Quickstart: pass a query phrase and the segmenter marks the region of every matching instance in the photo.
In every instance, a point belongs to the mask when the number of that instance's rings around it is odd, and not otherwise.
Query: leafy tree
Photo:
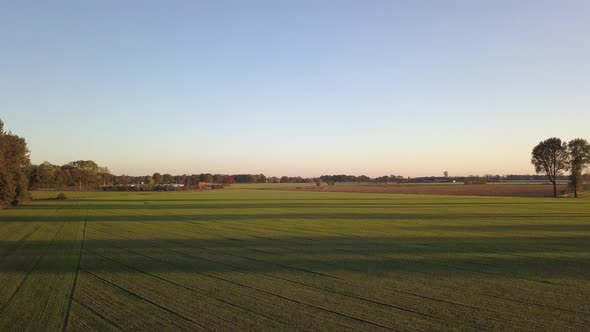
[[[224,176],[220,174],[214,174],[213,177],[213,183],[224,183]]]
[[[372,181],[371,180],[371,178],[365,175],[361,175],[356,178],[356,182],[360,182],[364,183]],[[349,180],[345,180],[343,181],[338,181],[341,182],[352,182],[355,180],[347,181]],[[335,183],[338,180],[334,180]]]
[[[386,176],[383,176],[375,178],[375,182],[380,183],[388,183],[389,181],[389,176],[385,175]]]
[[[90,160],[84,161],[86,160],[80,160],[76,161],[72,161],[66,165],[72,168],[77,168],[81,170],[88,171],[89,171],[96,174],[98,172],[99,168],[99,167],[94,161]]]
[[[165,174],[162,176],[162,180],[164,184],[174,183],[174,179],[172,175],[170,174]]]
[[[75,183],[76,181],[82,190],[82,186],[89,187],[96,187],[99,183],[103,183],[105,182],[98,172],[105,171],[99,167],[94,161],[90,160],[79,160],[77,161],[73,161],[67,164],[62,166],[62,169],[69,170],[69,171]],[[69,186],[74,184],[68,183]]]
[[[39,179],[39,187],[44,188],[54,188],[55,182],[55,177],[58,167],[55,166],[46,161],[40,165],[37,170]]]
[[[153,177],[148,175],[147,177],[146,175],[143,182],[147,185],[151,186],[155,184],[155,182],[153,178]]]
[[[550,138],[541,142],[533,148],[531,162],[535,167],[535,171],[538,173],[546,174],[553,186],[554,197],[557,197],[557,187],[556,178],[561,172],[569,169],[569,157],[567,144],[560,139],[553,137],[555,138]]]
[[[570,159],[570,168],[571,172],[570,179],[570,185],[576,198],[578,197],[578,191],[581,189],[583,181],[582,175],[585,168],[587,168],[590,163],[590,145],[587,140],[579,138],[570,141],[567,145],[569,155]]]
[[[28,181],[29,175],[27,172],[30,166],[29,153],[25,139],[4,130],[4,124],[0,119],[0,206],[16,205],[24,201],[28,198]]]
[[[35,165],[30,165],[29,169],[27,171],[28,175],[28,179],[29,187],[28,185],[29,190],[33,189],[37,189],[38,184],[40,179],[38,174],[38,170],[39,166]]]
[[[153,181],[154,179],[155,184],[161,184],[163,181],[163,176],[159,173],[155,173],[152,175]]]
[[[314,178],[313,180],[318,188],[319,187],[320,187],[322,183],[322,180],[319,178]]]
[[[213,175],[209,173],[202,173],[204,174],[200,174],[199,177],[200,181],[203,182],[212,183],[213,181]]]
[[[118,180],[119,184],[124,185],[128,185],[132,183],[132,180],[130,176],[124,175],[122,175],[118,177]]]
[[[267,181],[267,177],[263,174],[259,174],[256,179],[256,183],[266,183]]]

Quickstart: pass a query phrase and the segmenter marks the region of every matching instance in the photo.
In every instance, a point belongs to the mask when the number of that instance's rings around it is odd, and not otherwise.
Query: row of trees
[[[564,143],[560,138],[552,137],[541,142],[533,148],[531,161],[534,166],[537,173],[542,173],[546,175],[553,185],[554,195],[557,198],[557,178],[564,172],[569,171],[569,186],[576,198],[583,185],[583,172],[590,164],[590,144],[587,140],[579,138]]]
[[[29,157],[29,153],[25,139],[4,130],[4,124],[0,119],[0,206],[5,207],[11,205],[16,205],[29,199],[27,188],[27,170],[30,164]]]
[[[51,163],[45,162],[40,165],[31,165],[28,170],[29,189],[54,188],[77,187],[81,189],[86,188],[95,188],[109,180],[110,182],[110,171],[105,167],[99,167],[94,161],[88,160],[77,160],[61,166],[52,165]]]
[[[28,171],[29,185],[30,189],[63,189],[67,188],[90,189],[94,189],[103,186],[123,186],[140,185],[146,188],[154,187],[166,184],[181,184],[187,187],[196,186],[201,182],[226,184],[224,185],[230,185],[236,182],[235,178],[229,175],[204,173],[200,174],[184,175],[178,175],[155,173],[151,175],[138,176],[118,175],[111,174],[108,168],[99,166],[93,161],[89,160],[85,161],[81,160],[71,162],[61,166],[45,162],[38,166],[34,165],[30,166]],[[258,175],[249,176],[252,178],[245,179],[242,175],[237,175],[236,178],[243,182],[249,180],[255,182],[260,180]]]
[[[28,169],[29,189],[55,189],[76,188],[81,190],[86,189],[92,189],[102,186],[120,186],[141,185],[147,188],[165,184],[181,184],[187,187],[197,186],[199,182],[216,183],[228,185],[235,183],[317,183],[318,181],[326,183],[351,182],[401,183],[409,181],[408,178],[392,175],[386,175],[374,178],[363,175],[359,176],[349,175],[323,175],[318,178],[306,178],[298,176],[267,177],[263,174],[236,174],[232,175],[204,173],[187,175],[178,175],[155,173],[151,175],[137,176],[113,175],[107,167],[101,167],[92,160],[80,160],[61,165],[54,165],[48,162],[37,165],[31,165]]]
[[[315,178],[310,178],[297,176],[267,177],[263,174],[236,174],[232,175],[204,173],[187,175],[178,175],[155,173],[151,175],[138,176],[112,175],[107,167],[101,167],[91,160],[78,160],[60,166],[45,162],[40,165],[34,165],[27,167],[29,189],[58,189],[75,188],[80,190],[97,188],[101,186],[105,187],[122,186],[135,186],[147,190],[157,188],[162,185],[179,184],[187,188],[196,187],[201,182],[229,185],[236,183],[322,183],[332,184],[343,182],[372,183],[427,183],[450,182],[464,182],[475,183],[472,179],[486,180],[480,183],[490,182],[538,180],[544,179],[545,175],[509,175],[505,176],[495,175],[460,177],[441,176],[417,177],[413,178],[393,175],[386,175],[373,178],[363,175],[358,176],[341,174],[337,175],[325,175]],[[571,178],[558,172],[556,176],[549,177],[552,182]],[[587,176],[582,178],[587,180]]]

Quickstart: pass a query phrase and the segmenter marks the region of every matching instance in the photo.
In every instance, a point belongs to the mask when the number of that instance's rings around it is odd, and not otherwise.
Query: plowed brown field
[[[350,185],[352,184],[342,185],[337,184],[331,187],[325,186],[318,188],[314,186],[288,187],[282,189],[289,190],[320,191],[333,192],[383,193],[400,194],[439,195],[487,196],[526,197],[551,197],[553,193],[552,185],[538,184],[494,184],[474,185],[452,184],[420,184],[398,185],[394,184],[374,185]],[[558,185],[558,191],[562,192],[566,189],[566,185]]]

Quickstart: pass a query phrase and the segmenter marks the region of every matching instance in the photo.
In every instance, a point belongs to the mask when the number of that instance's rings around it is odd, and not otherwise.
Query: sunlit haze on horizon
[[[48,161],[59,164],[88,158],[108,167],[116,174],[140,175],[155,173],[263,173],[268,176],[317,176],[321,174],[388,175],[419,176],[423,175],[518,174],[531,174],[530,151],[541,140],[555,136],[566,140],[589,136],[590,112],[590,2],[582,1],[461,1],[109,1],[1,2],[0,11],[0,117],[11,131],[26,138],[33,163]]]

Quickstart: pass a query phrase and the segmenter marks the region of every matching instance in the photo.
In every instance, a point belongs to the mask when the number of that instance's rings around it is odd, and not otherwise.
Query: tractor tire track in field
[[[192,272],[214,279],[229,283],[237,286],[246,288],[256,292],[282,299],[293,303],[305,306],[328,313],[334,314],[338,316],[347,318],[355,321],[389,330],[395,330],[395,329],[373,322],[360,318],[347,315],[336,311],[300,301],[292,298],[277,294],[244,284],[231,280],[207,273],[198,271],[194,271]],[[120,249],[132,252],[141,256],[143,256],[152,260],[158,261],[167,265],[174,266],[174,264],[160,259],[123,248]],[[198,257],[190,257],[194,259]],[[124,264],[117,261],[120,264],[124,265]],[[217,263],[222,264],[224,263],[214,262]],[[147,272],[143,271],[141,272],[145,273]],[[189,286],[183,285],[185,287]]]
[[[231,306],[249,313],[255,315],[289,326],[289,322],[282,320],[257,312],[253,311],[248,308],[226,301],[222,299],[203,294],[201,290],[182,284],[176,282],[172,280],[167,279],[158,275],[142,270],[119,261],[114,259],[92,251],[86,250],[87,253],[94,255],[113,262],[120,265],[124,266],[129,269],[152,277],[175,286],[182,288],[206,297],[210,299],[218,302],[222,304]],[[115,246],[113,247],[130,252],[152,260],[156,260],[163,263],[170,264],[170,263],[157,259],[153,257]],[[294,328],[300,331],[305,331],[305,330]]]
[[[32,266],[28,269],[26,274],[6,302],[4,306],[0,307],[0,315],[6,307],[8,307],[14,298],[31,274],[47,254],[48,250],[54,242],[57,236],[62,229],[66,222],[60,224],[59,228],[57,229],[48,245],[46,246],[43,254],[39,255]]]
[[[440,264],[439,262],[439,266],[460,270],[476,273],[480,273],[492,275],[496,275],[497,274],[488,273],[477,270],[459,268],[445,264]],[[312,251],[307,251],[299,249],[289,249],[293,252],[299,252],[303,253],[316,254]],[[353,252],[353,253],[370,257],[376,257],[376,255],[373,255],[362,252]],[[321,264],[327,265],[331,265],[331,264],[324,262]],[[562,307],[563,311],[568,311],[568,309],[563,309]],[[280,231],[282,230],[272,229],[276,231]],[[364,272],[366,271],[356,270],[360,272]],[[529,280],[525,278],[524,280],[529,281]],[[280,241],[284,242],[284,239]],[[247,231],[245,230],[241,229],[243,230],[241,231]],[[246,257],[241,256],[241,257],[246,258]],[[205,248],[200,248],[203,249],[207,249]],[[301,239],[305,239],[307,238],[303,238]],[[271,240],[275,240],[277,239],[273,239]]]
[[[330,278],[335,279],[340,279],[339,277],[324,273],[310,270],[292,266],[284,265],[277,263],[273,263],[274,265],[289,269],[296,270],[312,274]],[[167,240],[168,242],[176,244],[181,244],[185,246],[189,246],[198,249],[207,250],[209,251],[214,250],[208,248],[191,245],[185,243],[172,240]],[[232,254],[227,253],[227,255],[258,261],[262,261],[253,258]],[[97,230],[110,235],[116,235],[105,231]],[[221,238],[225,238],[222,235]],[[131,239],[130,237],[126,239]]]
[[[264,273],[260,273],[267,277],[276,279],[306,287],[312,288],[323,291],[336,294],[375,304],[400,310],[427,317],[437,320],[445,320],[443,318],[428,314],[419,312],[414,310],[370,299],[356,296],[352,294],[331,290],[331,289],[318,287],[312,284],[309,284],[294,280]],[[438,299],[430,297],[422,296],[417,294],[395,290],[390,290],[402,294],[414,296],[429,300],[438,301],[448,304],[460,306],[470,309],[485,311],[492,313],[498,313],[498,312],[486,309]],[[169,250],[178,254],[211,262],[223,265],[248,272],[252,272],[246,268],[237,265],[211,260],[201,257],[177,251]],[[359,287],[359,285],[348,282],[341,279],[343,284],[355,287]],[[474,328],[474,326],[465,325]],[[477,327],[479,330],[482,327]]]
[[[194,272],[206,276],[210,278],[215,279],[242,287],[281,299],[301,305],[307,306],[318,310],[334,314],[338,316],[353,320],[377,327],[383,328],[387,330],[396,331],[392,328],[373,322],[359,318],[351,316],[332,310],[320,307],[287,297],[250,286],[230,280],[203,272]],[[149,257],[153,259],[155,258]]]
[[[23,244],[28,240],[30,236],[36,232],[41,226],[37,224],[34,229],[25,235],[20,239],[9,249],[4,253],[2,255],[0,259],[0,261],[11,254],[12,253],[16,252],[20,247]],[[62,207],[55,209],[52,214],[54,215],[56,214],[64,208]]]
[[[436,265],[452,269],[476,273],[499,276],[502,276],[502,274],[487,272],[475,269],[470,269],[458,267],[449,264],[439,263],[435,263]],[[333,248],[334,251],[338,251],[370,257],[377,257],[379,256],[362,251],[357,251],[338,248]],[[529,279],[531,278],[514,277],[514,278],[526,281],[536,282],[553,285],[568,286],[563,284],[550,282],[543,280]],[[286,248],[292,252],[306,253],[314,255],[318,254],[313,251],[298,249],[294,249],[290,247]],[[278,239],[258,237],[259,238],[274,241],[279,241],[285,243],[285,239]],[[288,236],[291,238],[302,239],[312,241],[318,241],[320,240],[300,237],[296,237]],[[412,255],[419,257],[427,258],[431,259],[433,257],[413,253]],[[257,229],[269,229],[274,231],[283,232],[283,230],[270,228],[259,228]],[[243,229],[233,227],[229,229],[244,231],[248,231]],[[359,272],[365,272],[364,270],[352,269]],[[323,262],[323,264],[330,266],[330,263]],[[204,249],[208,248],[196,247],[194,248]],[[345,243],[340,245],[349,246]],[[288,234],[293,232],[284,232]],[[223,238],[225,237],[221,236],[219,237]],[[484,255],[479,257],[485,257]],[[314,271],[310,271],[315,273]]]
[[[567,312],[579,314],[581,312],[575,312],[568,309],[557,307],[547,306],[536,303],[525,302],[509,298],[500,297],[492,294],[480,294],[486,296],[497,299],[501,299],[501,300],[514,302],[529,305],[538,306],[542,308],[551,308],[562,311]],[[276,232],[287,233],[291,235],[296,234],[301,236],[301,232],[297,233],[298,232],[285,232],[284,230],[274,229],[271,227],[262,227],[258,224],[255,229],[265,229],[272,230]],[[307,238],[300,236],[290,236],[293,240],[298,239],[308,241],[318,241],[313,239]],[[165,214],[172,218],[182,219],[189,218],[184,215],[179,216],[172,214]],[[363,252],[359,252],[354,251],[355,255],[356,254],[361,254],[367,256],[374,256],[376,255],[367,254]],[[238,229],[234,227],[228,227],[227,223],[223,223],[223,228],[234,229]],[[482,271],[474,270],[470,269],[466,269],[466,271],[471,271],[475,273],[482,273]],[[251,248],[247,249],[249,250],[261,252],[265,252],[263,250],[259,250]],[[450,289],[462,290],[461,288],[455,287],[447,287]],[[189,223],[196,225],[200,224],[196,222],[185,221]],[[305,231],[312,232],[309,229],[301,228],[301,231]],[[252,229],[245,230],[244,228],[240,230],[244,232],[252,231]],[[345,249],[342,249],[342,252],[353,252],[353,251],[349,251]],[[172,232],[165,232],[168,234],[179,235]],[[428,274],[428,273],[421,271],[415,271],[424,274]],[[450,268],[456,268],[456,266],[444,266]],[[161,236],[162,228],[159,231]],[[420,255],[423,257],[427,257],[429,256]],[[438,300],[440,301],[440,299],[434,299],[435,301]],[[136,225],[140,225],[140,223],[136,223]],[[231,238],[227,238],[225,239],[231,240]],[[295,251],[297,249],[289,249]],[[266,263],[272,264],[270,261]],[[351,237],[353,235],[347,234]],[[345,246],[348,244],[341,244]],[[526,281],[530,279],[525,278]],[[183,245],[187,245],[184,242]],[[443,287],[441,284],[439,287]],[[141,215],[140,213],[136,215]],[[343,232],[339,234],[344,234]],[[427,246],[427,244],[423,244]],[[153,233],[156,234],[157,232]],[[135,214],[137,213],[132,213]],[[139,226],[142,227],[144,226]],[[299,251],[302,252],[304,251]],[[312,252],[307,252],[310,253]],[[227,253],[222,253],[225,254]],[[443,280],[445,279],[440,279]],[[557,284],[560,285],[562,284]]]
[[[27,270],[27,274],[21,280],[19,284],[7,300],[4,305],[0,305],[0,315],[8,305],[10,303],[29,275],[39,263],[45,254],[39,256],[33,265]],[[35,229],[25,236],[25,238],[20,241],[18,245],[13,248],[12,252],[8,252],[3,255],[2,259],[8,257],[11,253],[14,254],[19,249],[22,244],[24,244],[29,237],[41,228],[40,224]],[[60,230],[65,225],[62,223],[53,236],[52,239],[46,248],[49,248],[55,239]],[[52,214],[57,214],[63,208],[61,207],[54,210]]]
[[[460,267],[450,264],[445,264],[443,259],[435,259],[439,262],[430,262],[433,264],[451,269],[469,272],[484,274],[498,276],[505,276],[505,273],[490,272],[474,269]],[[511,276],[511,278],[517,279],[529,282],[534,282],[546,284],[554,286],[566,287],[570,288],[579,289],[579,287],[566,284],[553,282],[541,279],[529,278],[515,276]],[[378,257],[378,255],[372,254],[366,252],[350,250],[339,248],[333,248],[334,251],[344,252],[371,257]],[[501,266],[476,262],[467,262],[465,263],[501,268]],[[313,254],[315,252],[298,249],[290,249],[294,252],[299,252]],[[413,256],[431,259],[433,258],[431,256],[412,253]],[[233,227],[232,229],[244,232],[248,230]],[[269,228],[261,228],[264,229],[270,229],[279,232],[283,231],[279,229]],[[285,241],[270,238],[266,238],[267,240],[276,241]],[[474,257],[487,258],[490,258],[486,256],[478,255]],[[348,243],[342,243],[341,246],[348,246]],[[574,312],[568,309],[562,309],[560,310]],[[559,310],[561,309],[555,307],[553,308]],[[356,271],[363,272],[360,269]],[[488,253],[496,253],[494,252],[485,252]],[[329,265],[327,262],[323,264]],[[434,246],[433,244],[428,246]],[[438,247],[442,249],[442,246]]]
[[[501,276],[506,275],[503,273],[496,273],[483,271],[476,269],[470,269],[456,266],[451,264],[439,263],[433,263],[440,266],[463,271],[486,274],[491,275]],[[579,289],[579,287],[571,285],[544,280],[540,279],[519,277],[520,276],[510,276],[513,278],[522,280],[547,284],[557,286],[570,287],[574,288]],[[334,248],[335,251],[345,252],[350,253],[363,255],[371,257],[376,257],[376,255],[373,255],[363,252],[338,248]],[[282,232],[288,234],[295,233],[293,232],[285,231],[281,229],[272,228],[272,227],[264,226],[266,227],[257,229],[266,229],[271,230],[277,232]],[[466,262],[466,263],[478,265],[488,266],[497,268],[501,268],[501,266],[476,262]],[[320,241],[322,240],[302,237],[289,236],[292,238],[304,239],[310,241]],[[431,259],[431,256],[414,253],[412,254],[418,257],[428,258]],[[473,257],[478,257],[482,258],[486,256],[477,255]],[[314,231],[312,232],[322,234],[318,231]],[[345,243],[339,245],[347,246],[347,244]]]
[[[194,273],[204,276],[211,279],[218,280],[222,281],[222,283],[229,283],[236,286],[243,287],[248,287],[241,284],[205,273],[194,271]],[[153,261],[157,261],[166,265],[171,266],[175,266],[169,262],[150,256],[145,255],[141,253],[133,252],[133,253],[146,258]],[[282,298],[281,296],[276,294],[251,288],[254,291],[266,295],[270,295],[274,296],[278,298]],[[309,304],[309,307],[322,311],[326,312],[330,312],[318,307]],[[202,292],[202,290],[195,289],[191,287],[186,285],[182,285],[182,287],[187,287],[191,289],[196,292]],[[118,261],[115,259],[109,259],[115,262],[124,266],[128,266],[128,265]],[[271,317],[271,319],[278,322],[283,322],[275,317]],[[300,303],[300,302],[295,300],[287,299],[289,302]],[[348,315],[340,314],[341,317],[349,317]],[[149,275],[153,274],[140,270],[140,271]],[[350,319],[360,321],[351,316]],[[130,252],[132,251],[123,248],[121,249]],[[252,311],[246,308],[243,308],[247,311],[253,312]],[[231,304],[234,306],[242,307],[236,304]],[[258,315],[263,315],[258,312],[254,312]],[[214,299],[218,301],[222,299],[214,298]]]
[[[314,289],[347,297],[366,302],[408,312],[440,321],[445,321],[447,318],[439,317],[407,308],[373,300],[352,294],[335,291],[331,289],[318,287],[312,284],[308,284],[264,273],[260,274],[270,278],[281,280],[286,282],[303,286]],[[414,293],[397,290],[389,288],[384,288],[389,291],[402,294],[421,298],[422,299],[458,306],[474,310],[488,312],[494,314],[499,314],[500,312],[484,308],[464,304],[456,302],[429,297]],[[247,272],[252,272],[251,270],[235,265],[209,259],[199,256],[192,255],[184,252],[162,248],[162,250],[166,250],[176,254],[213,263],[230,267]],[[273,265],[277,264],[244,256],[236,255],[200,247],[191,246],[178,242],[173,242],[193,248],[207,250],[222,255],[226,255],[255,261]],[[457,323],[466,327],[473,328],[484,331],[486,329],[480,326],[475,327],[466,323],[458,322]],[[146,256],[136,251],[119,247],[117,248],[153,259],[159,260],[150,256]],[[339,278],[341,283],[355,287],[360,287],[359,285],[345,281]],[[522,317],[514,315],[509,315],[513,318],[509,320],[516,322],[522,320]],[[510,314],[502,313],[505,316]],[[289,267],[287,266],[279,265],[282,267]]]
[[[188,323],[193,324],[198,327],[204,330],[207,330],[205,326],[198,322],[192,319],[183,316],[159,304],[126,289],[101,277],[94,273],[82,268],[81,271],[90,275],[99,280],[135,298],[151,305],[175,317]]]
[[[492,313],[501,313],[498,311],[492,310],[485,308],[469,305],[419,294],[386,287],[385,290],[396,293],[419,297],[425,299],[463,307],[476,310],[485,311]],[[539,306],[543,308],[548,308],[576,314],[580,313],[575,311],[563,308],[556,307],[527,302],[505,298],[488,294],[482,294],[480,295],[502,300],[511,301],[521,304],[532,305]],[[255,259],[243,256],[232,254],[222,253],[229,255],[264,262],[268,264],[275,264],[268,261]],[[289,249],[293,252],[300,253],[315,254],[314,252],[301,250]],[[418,270],[413,270],[407,269],[407,271],[417,273],[429,275],[429,273]],[[338,267],[342,267],[340,265],[322,262],[323,265]],[[278,241],[282,241],[277,239],[257,237],[262,239]],[[405,280],[409,280],[409,278],[395,277],[396,279]],[[358,285],[354,285],[341,279],[344,282],[352,286],[358,287]],[[360,272],[364,272],[364,270],[356,269],[351,269]],[[423,255],[416,255],[420,257],[428,257]],[[452,287],[455,289],[459,290],[462,288]],[[253,249],[248,248],[250,250],[261,251]],[[512,317],[521,318],[518,316],[514,316]],[[207,248],[199,248],[203,250]],[[360,254],[357,251],[356,254]],[[387,277],[393,277],[392,275]],[[505,312],[503,315],[507,315]]]
[[[72,302],[83,307],[102,320],[103,320],[116,329],[120,331],[124,331],[124,329],[100,313],[96,311],[92,308],[88,306],[81,301],[78,301],[75,297],[74,299],[73,297]]]
[[[87,223],[90,210],[90,204],[86,209],[86,214],[84,220],[83,232],[80,246],[74,279],[69,297],[68,304],[66,312],[63,323],[62,332],[67,331],[68,324],[70,317],[72,302],[74,298],[75,289],[76,289],[80,269],[80,265],[82,257],[82,252],[83,252],[86,235]]]
[[[295,281],[264,273],[261,273],[261,275],[293,284],[349,298],[363,302],[367,302],[376,305],[392,309],[403,311],[437,321],[444,322],[445,318],[435,316],[425,313],[420,312],[407,308],[381,302],[366,298],[340,292],[324,288],[320,288],[316,286]],[[166,251],[193,259],[197,259],[211,263],[226,266],[238,270],[246,272],[253,272],[246,268],[239,266],[209,259],[199,256],[192,255],[187,253],[167,248],[157,248]],[[142,253],[137,251],[117,246],[113,246],[119,249],[163,263],[174,267],[174,264]],[[217,278],[239,285],[248,286],[202,272],[195,272],[210,277]],[[217,251],[204,248],[191,246],[175,241],[170,241],[186,247],[195,248],[215,252]],[[261,261],[244,256],[229,254],[222,251],[221,255],[227,255],[257,261]],[[475,328],[479,330],[487,330],[480,326],[476,327],[465,323],[461,323],[464,327]],[[280,297],[281,295],[271,293]],[[343,314],[343,315],[354,318],[354,317]],[[296,268],[292,270],[302,270]],[[270,294],[267,292],[262,290],[266,294]],[[125,238],[124,236],[118,235],[120,237]],[[106,232],[100,232],[114,235]],[[352,286],[358,287],[357,284]],[[307,272],[314,274],[314,272]],[[123,263],[117,262],[123,265]],[[145,271],[140,272],[147,273]],[[267,262],[265,263],[272,264]]]
[[[403,311],[422,316],[437,320],[445,320],[442,318],[438,317],[406,308],[377,301],[344,293],[331,290],[325,288],[321,288],[308,284],[264,273],[259,273],[262,275],[267,277],[310,288],[346,297],[365,302]],[[246,268],[236,265],[209,259],[170,249],[167,250],[177,254],[192,258],[194,258],[229,267],[246,272],[253,272]],[[140,254],[131,250],[127,250],[137,254]]]
[[[496,311],[492,311],[484,308],[471,306],[453,302],[452,303],[465,307],[472,307],[478,310],[486,311],[490,312],[497,313]],[[526,318],[521,316],[511,315],[514,319],[510,319],[513,321],[521,321]],[[232,255],[237,257],[249,259],[249,257],[242,256],[233,254],[229,254],[224,252],[223,254]],[[440,302],[450,302],[441,299],[432,298],[432,300]],[[192,246],[198,249],[207,250],[211,251],[211,249],[199,247]],[[175,243],[181,244],[185,246],[191,246],[185,243],[173,241]],[[407,295],[411,295],[421,297],[419,294],[410,293]],[[570,310],[561,308],[562,311],[568,311]],[[540,305],[540,307],[547,308],[547,306]],[[266,261],[266,263],[273,264],[273,263]],[[490,297],[498,299],[496,298],[498,297],[492,296]],[[506,312],[502,314],[506,317]],[[569,311],[572,313],[579,314],[578,313]],[[488,294],[481,294],[485,296]],[[168,233],[172,235],[174,233]],[[509,298],[504,300],[510,300]],[[406,292],[400,292],[403,293],[408,293]],[[396,292],[395,290],[392,291]],[[459,289],[461,288],[456,288]],[[430,297],[425,297],[428,298]]]
[[[302,286],[335,294],[378,305],[404,311],[426,317],[438,320],[444,320],[441,318],[419,312],[413,310],[368,299],[334,291],[328,289],[320,288],[307,284],[272,275],[261,273],[261,275],[271,278]],[[221,265],[245,272],[253,272],[250,270],[236,265],[213,260],[170,249],[162,248],[164,250],[183,256],[189,257],[192,259],[197,259]],[[166,263],[165,261],[149,256],[143,254],[129,249],[118,247],[120,249],[139,255]],[[167,263],[173,266],[175,264]]]
[[[12,245],[10,249],[6,250],[6,252],[4,252],[0,258],[0,262],[6,257],[15,252],[19,249],[21,245],[25,243],[31,235],[37,231],[40,227],[41,226],[36,226],[33,230],[27,233],[23,236],[13,245]]]
[[[480,293],[480,295],[493,298],[517,303],[522,304],[531,305],[543,308],[557,310],[574,314],[578,314],[581,312],[549,305],[523,301],[494,295],[485,293]],[[436,265],[470,272],[501,276],[501,274],[489,273],[477,270],[469,269],[463,269],[443,263],[436,263]],[[471,306],[454,302],[450,302],[445,300],[429,297],[424,297],[432,300],[445,302],[480,310],[495,312],[485,308]],[[378,255],[371,254],[363,252],[354,251],[337,248],[333,248],[334,251],[341,251],[369,257],[378,257]],[[307,250],[288,248],[283,246],[282,249],[290,250],[290,252],[317,255],[315,252]],[[286,242],[282,239],[267,238],[258,236],[252,236],[252,237],[270,241],[285,243]],[[406,268],[406,271],[425,275],[432,276],[429,273],[424,271]],[[391,291],[422,297],[423,295],[391,289]],[[542,281],[526,278],[521,278],[513,277],[516,279],[520,279],[526,281],[537,281],[543,283],[547,283]],[[326,262],[322,262],[323,265],[339,267],[339,265]],[[414,256],[425,258],[431,258],[430,256],[417,254],[413,253]],[[462,288],[449,285],[444,287],[462,290]],[[410,280],[407,278],[392,276],[387,276],[402,280]],[[364,270],[349,268],[351,270],[359,272],[365,272]],[[549,283],[553,286],[558,285],[560,286],[564,284],[556,283]],[[250,248],[248,248],[251,250],[262,251]],[[584,319],[582,320],[590,322],[590,320]],[[438,278],[436,279],[445,280],[442,278]],[[243,256],[238,257],[249,258]],[[590,313],[584,312],[589,315]]]

